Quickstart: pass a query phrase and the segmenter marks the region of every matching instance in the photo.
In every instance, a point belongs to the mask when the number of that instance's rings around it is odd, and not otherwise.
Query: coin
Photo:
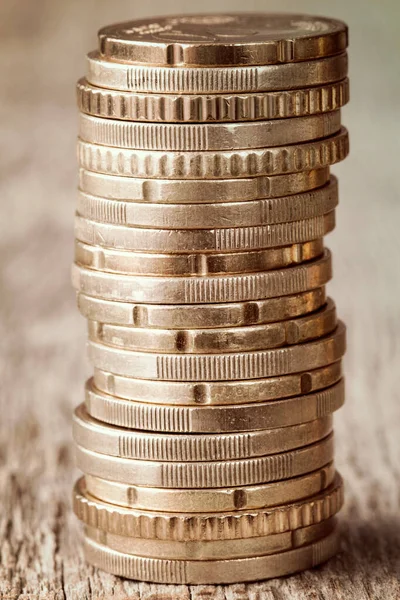
[[[215,179],[240,178],[252,176],[277,175],[321,168],[340,162],[349,154],[348,131],[343,127],[339,132],[330,137],[300,144],[247,150],[184,152],[138,150],[98,145],[78,139],[78,159],[80,166],[87,170],[105,174],[131,177],[163,179]]]
[[[86,538],[84,547],[85,557],[87,561],[95,566],[113,574],[134,579],[161,583],[190,584],[222,584],[257,580],[277,577],[294,573],[311,568],[324,562],[336,554],[339,549],[339,537],[336,530],[328,536],[316,542],[291,550],[264,556],[228,560],[180,561],[146,558],[121,553]]]
[[[145,511],[117,506],[100,501],[88,494],[83,477],[76,482],[73,495],[73,506],[75,514],[86,525],[112,533],[138,538],[166,540],[219,540],[244,539],[275,534],[294,530],[321,522],[335,515],[340,509],[343,503],[343,480],[337,472],[333,484],[314,496],[291,503],[251,511],[241,510],[219,513],[180,513]]]
[[[217,229],[161,229],[125,226],[118,224],[102,223],[86,219],[78,214],[75,218],[75,233],[77,240],[93,246],[107,247],[101,262],[106,262],[107,253],[115,252],[119,249],[166,254],[171,253],[183,253],[188,257],[198,252],[205,252],[203,261],[199,258],[191,260],[205,264],[200,270],[200,274],[205,274],[204,268],[207,268],[207,260],[213,260],[207,254],[214,252],[224,253],[246,251],[246,255],[251,255],[251,250],[261,250],[286,246],[317,240],[332,231],[335,225],[335,210],[325,215],[292,222],[248,227],[236,227],[235,221],[232,222],[233,227]],[[115,262],[122,266],[126,253],[117,253]],[[100,247],[96,252],[101,252]],[[78,244],[79,249],[83,246]],[[147,268],[143,267],[145,273]]]
[[[92,452],[130,459],[162,461],[215,461],[244,459],[271,454],[278,452],[283,452],[311,444],[327,436],[332,430],[332,420],[330,416],[290,427],[223,435],[194,435],[149,433],[110,426],[92,418],[82,403],[75,411],[73,421],[73,432],[75,443]]]
[[[77,201],[77,213],[86,219],[99,222],[137,227],[154,228],[168,230],[202,230],[215,228],[230,229],[233,223],[235,229],[255,227],[260,231],[265,224],[277,229],[276,224],[281,225],[281,230],[294,228],[311,219],[319,219],[336,208],[338,201],[336,178],[332,177],[330,183],[316,190],[301,194],[272,199],[262,199],[251,201],[238,202],[183,204],[174,204],[126,201],[99,197],[79,191]]]
[[[306,223],[313,219],[319,222],[323,216],[333,212],[338,202],[336,181],[333,177],[331,182],[320,189],[302,194],[275,199],[263,199],[252,201],[224,203],[184,204],[168,204],[114,200],[90,195],[79,191],[77,202],[77,213],[85,219],[109,224],[126,225],[151,229],[156,228],[170,231],[179,230],[188,230],[227,229],[228,233],[244,229],[250,232],[250,226],[256,231],[264,231],[266,225],[271,230],[278,230],[278,224],[283,235],[297,228],[303,229]]]
[[[87,69],[86,78],[90,84],[107,89],[145,93],[180,94],[218,94],[290,90],[324,85],[343,80],[348,75],[348,58],[346,52],[335,56],[311,61],[303,62],[300,69],[298,64],[286,64],[259,66],[225,67],[206,67],[196,68],[183,66],[176,69],[166,67],[134,65],[127,63],[104,60],[98,52],[92,52],[87,55]]]
[[[94,387],[93,380],[88,380],[85,401],[87,411],[93,418],[116,426],[153,431],[160,431],[174,433],[209,433],[240,432],[290,426],[307,422],[329,415],[344,404],[344,381],[340,380],[329,388],[305,395],[268,402],[256,402],[247,404],[215,406],[172,406],[161,404],[162,399],[157,398],[154,403],[146,403],[124,399],[105,394]]]
[[[79,169],[79,186],[82,191],[109,199],[125,200],[133,200],[146,203],[145,210],[150,210],[156,205],[174,204],[173,211],[177,210],[176,204],[190,204],[189,211],[198,210],[193,204],[211,203],[244,202],[251,200],[278,198],[272,202],[265,203],[264,214],[273,213],[274,222],[282,222],[304,217],[302,213],[295,212],[296,217],[292,219],[286,219],[286,202],[291,203],[290,199],[282,200],[283,196],[300,194],[324,186],[329,180],[329,170],[327,166],[319,169],[308,170],[274,176],[260,176],[244,178],[212,180],[208,179],[179,179],[175,180],[151,179],[145,179],[96,173],[89,170]],[[318,196],[307,198],[301,198],[297,200],[301,205],[319,203]],[[201,221],[192,228],[205,227]],[[118,203],[119,211],[123,211],[122,205]],[[310,217],[319,215],[310,212]],[[281,218],[280,211],[285,209]],[[309,213],[304,213],[306,219]],[[183,206],[178,210],[184,210]],[[255,224],[261,224],[257,220]]]
[[[320,468],[333,460],[333,433],[327,437],[308,446],[283,453],[245,459],[205,462],[174,462],[129,459],[101,454],[76,445],[76,459],[77,467],[84,472],[101,478],[124,483],[166,488],[215,488],[248,485],[291,478]]]
[[[180,328],[187,329],[247,326],[283,320],[305,315],[321,308],[326,301],[325,288],[323,287],[295,295],[256,301],[239,303],[234,303],[182,305],[163,305],[137,304],[104,300],[78,293],[77,298],[78,307],[82,315],[88,319],[118,325],[129,325],[145,328]]]
[[[79,134],[81,139],[90,143],[123,148],[160,151],[212,151],[268,147],[299,143],[330,136],[338,132],[341,126],[340,109],[332,112],[290,119],[278,119],[266,121],[251,121],[231,124],[227,123],[188,124],[150,123],[131,122],[101,118],[81,113],[79,121]]]
[[[270,401],[305,394],[327,388],[338,382],[342,375],[341,362],[337,361],[325,367],[293,374],[263,379],[220,382],[203,382],[199,383],[183,382],[159,381],[128,378],[97,369],[94,370],[93,382],[95,388],[107,394],[128,400],[159,405],[161,397],[163,405],[207,405],[216,406],[220,405],[247,404]]]
[[[179,277],[199,276],[258,272],[287,267],[321,257],[324,251],[323,238],[315,241],[274,248],[241,252],[232,252],[212,254],[199,253],[191,254],[158,254],[151,252],[140,252],[106,248],[75,242],[75,260],[77,265],[96,270],[124,275],[163,276]]]
[[[194,95],[184,94],[144,94],[112,90],[95,87],[82,78],[77,83],[77,98],[79,111],[99,117],[133,121],[181,123],[196,122],[237,122],[299,117],[309,115],[320,114],[336,110],[347,104],[349,100],[349,80],[347,79],[322,86],[293,90],[247,94],[198,94]]]
[[[89,340],[136,351],[191,353],[232,352],[263,349],[301,343],[324,336],[332,332],[337,325],[336,310],[333,300],[329,299],[327,305],[310,315],[290,320],[267,324],[244,327],[209,329],[201,329],[183,330],[138,328],[105,324],[94,321],[88,322]]]
[[[229,13],[229,14],[174,15],[155,19],[142,19],[120,23],[102,28],[98,33],[100,53],[107,59],[141,65],[146,64],[172,66],[205,66],[260,65],[303,61],[337,54],[345,50],[348,44],[348,35],[347,26],[342,22],[337,20],[298,14]]]
[[[325,366],[341,358],[345,350],[345,327],[340,321],[334,333],[314,341],[278,348],[244,352],[201,354],[171,354],[159,352],[142,352],[123,349],[92,341],[88,341],[88,355],[94,367],[116,374],[135,377],[139,374],[141,379],[155,379],[177,381],[219,381],[263,378],[294,373]]]
[[[244,558],[269,555],[304,546],[323,538],[333,532],[337,525],[336,519],[332,518],[316,524],[290,532],[240,540],[194,541],[153,540],[121,536],[90,527],[85,527],[85,534],[87,538],[118,552],[154,559],[179,560],[203,560],[210,561],[227,559]]]
[[[333,462],[320,469],[308,474],[285,480],[252,486],[205,489],[183,489],[153,488],[146,486],[129,485],[97,478],[90,475],[85,475],[85,483],[88,494],[104,502],[120,506],[143,510],[174,512],[180,512],[183,506],[187,512],[201,513],[208,512],[220,512],[271,507],[294,502],[318,494],[332,484],[335,473]]]
[[[74,264],[72,270],[72,282],[77,291],[92,296],[110,300],[157,304],[185,304],[235,302],[263,299],[295,294],[321,287],[331,279],[331,253],[326,249],[324,255],[316,260],[296,266],[250,274],[220,275],[196,277],[155,277],[113,274],[90,269]]]

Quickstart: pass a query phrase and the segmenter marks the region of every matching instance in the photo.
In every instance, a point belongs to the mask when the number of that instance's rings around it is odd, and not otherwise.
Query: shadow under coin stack
[[[169,17],[110,26],[99,32],[99,51],[89,54],[87,76],[78,83],[80,185],[76,221],[76,250],[73,276],[80,312],[89,320],[89,355],[95,371],[86,388],[86,401],[75,411],[74,430],[79,468],[86,474],[74,487],[74,512],[85,525],[85,552],[89,562],[110,572],[130,578],[163,583],[229,583],[281,576],[320,564],[337,552],[338,538],[335,516],[343,502],[342,480],[334,467],[332,415],[344,402],[341,361],[345,348],[345,326],[337,321],[334,302],[326,297],[325,286],[331,278],[331,254],[324,247],[323,236],[332,230],[338,197],[337,182],[328,169],[348,154],[348,133],[341,127],[340,108],[348,101],[347,58],[347,28],[342,22],[300,15],[229,14],[223,15]]]

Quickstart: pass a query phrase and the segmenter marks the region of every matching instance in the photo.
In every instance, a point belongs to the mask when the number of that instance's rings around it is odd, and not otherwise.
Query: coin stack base
[[[149,582],[183,584],[228,584],[290,575],[331,559],[340,546],[336,517],[343,503],[343,482],[334,465],[333,413],[344,404],[344,386],[341,363],[345,350],[345,329],[325,288],[331,277],[331,255],[323,239],[334,228],[339,186],[329,168],[348,154],[348,133],[341,124],[340,110],[350,99],[347,72],[347,27],[339,21],[301,15],[229,13],[147,19],[110,26],[99,31],[99,50],[88,54],[87,74],[77,85],[80,125],[78,146],[79,188],[75,226],[76,244],[72,278],[80,312],[88,321],[88,349],[94,372],[86,386],[85,401],[75,410],[73,424],[78,466],[83,472],[73,491],[73,509],[84,526],[84,552],[89,563],[116,575]]]

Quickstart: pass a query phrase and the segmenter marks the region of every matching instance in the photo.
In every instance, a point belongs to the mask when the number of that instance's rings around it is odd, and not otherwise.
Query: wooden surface
[[[329,288],[349,329],[349,348],[346,359],[347,403],[336,418],[338,466],[346,481],[347,501],[342,514],[343,547],[340,555],[324,566],[287,579],[224,587],[167,587],[128,582],[93,569],[83,562],[79,528],[70,508],[70,493],[75,476],[71,439],[71,410],[83,398],[83,383],[89,368],[85,360],[85,324],[78,314],[69,280],[69,266],[72,256],[72,222],[76,173],[74,150],[76,130],[73,81],[83,72],[83,53],[95,45],[94,33],[100,25],[132,16],[132,2],[76,1],[65,2],[4,0],[0,5],[0,85],[1,257],[0,496],[0,599],[27,600],[139,599],[144,600],[307,600],[396,600],[400,599],[400,438],[399,431],[400,311],[398,161],[400,135],[398,113],[399,75],[394,57],[398,54],[397,18],[399,10],[397,2],[365,2],[361,20],[355,3],[338,1],[333,8],[325,2],[302,2],[302,10],[339,16],[349,22],[352,42],[352,106],[344,111],[344,120],[351,130],[352,156],[334,171],[340,175],[341,197],[337,230],[327,241],[334,252],[335,280]],[[180,11],[185,3],[168,1],[151,7],[154,12]],[[225,8],[210,1],[203,2],[202,10]],[[299,8],[295,1],[283,3],[286,10]],[[145,15],[147,6],[138,6],[135,15]],[[249,9],[265,8],[265,3],[253,2]],[[242,6],[237,1],[228,3],[232,9]],[[271,9],[283,6],[277,2],[268,4]]]

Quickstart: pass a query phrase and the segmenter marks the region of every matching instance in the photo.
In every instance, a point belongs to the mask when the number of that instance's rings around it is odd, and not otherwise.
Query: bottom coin
[[[334,466],[332,462],[323,468],[308,474],[286,480],[250,486],[219,488],[191,489],[173,489],[131,485],[106,480],[86,474],[85,479],[87,493],[101,501],[122,507],[133,508],[141,510],[167,512],[180,512],[184,508],[185,512],[195,513],[233,511],[240,509],[252,509],[272,507],[297,501],[320,493],[332,484],[335,474]]]
[[[324,562],[333,556],[339,549],[339,532],[335,530],[327,536],[313,543],[287,551],[262,556],[225,560],[171,560],[150,558],[119,552],[86,537],[85,542],[85,554],[86,560],[95,566],[113,574],[133,579],[159,583],[182,584],[224,584],[259,580],[278,577],[301,571],[315,566]]]
[[[152,540],[141,538],[135,538],[113,534],[96,528],[86,527],[85,532],[86,537],[115,551],[146,558],[174,560],[212,560],[246,558],[268,555],[294,549],[320,540],[333,532],[336,525],[336,519],[332,518],[310,526],[278,534],[244,539],[208,541],[189,540],[184,542],[171,540]]]

